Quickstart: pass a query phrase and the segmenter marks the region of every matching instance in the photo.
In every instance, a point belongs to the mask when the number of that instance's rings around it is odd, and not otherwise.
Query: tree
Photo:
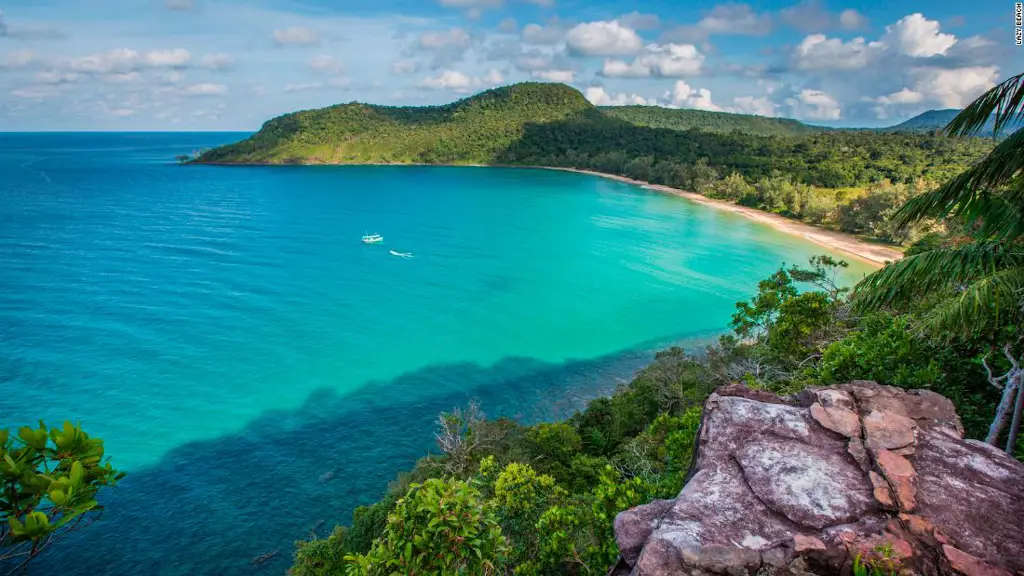
[[[398,501],[388,520],[384,533],[366,555],[355,554],[345,557],[349,564],[347,572],[350,576],[370,576],[399,574],[494,575],[502,573],[507,552],[507,543],[492,509],[485,504],[478,490],[465,481],[433,478],[421,484],[413,484],[405,497]]]
[[[102,488],[115,485],[124,475],[104,460],[103,440],[89,436],[78,426],[66,421],[61,428],[49,428],[41,420],[38,428],[21,427],[14,436],[6,429],[0,429],[0,567],[8,574],[19,572],[35,557],[68,534],[97,520],[103,509],[95,498]]]
[[[910,305],[925,299],[927,309],[920,327],[922,332],[941,339],[986,339],[1002,351],[1009,365],[1005,373],[996,378],[986,364],[991,384],[1004,391],[985,441],[997,445],[1012,410],[1013,418],[1005,449],[1012,454],[1019,430],[1024,403],[1024,369],[1015,353],[1021,339],[1020,326],[1024,296],[1024,188],[1024,129],[1019,129],[997,145],[981,161],[939,187],[907,202],[896,213],[893,220],[902,227],[930,218],[950,218],[966,225],[974,241],[937,247],[895,262],[865,279],[855,290],[859,309],[868,310]],[[967,106],[944,130],[949,135],[968,135],[978,133],[991,118],[996,136],[1004,127],[1024,115],[1024,74],[1018,74],[998,85]]]

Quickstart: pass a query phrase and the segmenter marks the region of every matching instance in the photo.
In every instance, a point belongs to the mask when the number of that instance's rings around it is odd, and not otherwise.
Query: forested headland
[[[830,131],[785,119],[649,107],[594,107],[576,90],[560,84],[526,83],[497,88],[444,106],[392,107],[353,103],[288,114],[268,121],[260,131],[245,141],[208,151],[194,161],[201,163],[248,164],[478,164],[561,167],[586,169],[679,188],[894,244],[910,243],[936,227],[930,220],[898,231],[886,225],[888,215],[905,200],[956,175],[992,148],[992,141],[979,138],[954,138],[916,132]]]

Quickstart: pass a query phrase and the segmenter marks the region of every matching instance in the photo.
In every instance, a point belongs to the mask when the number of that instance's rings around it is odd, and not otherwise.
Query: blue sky
[[[632,103],[792,117],[813,123],[844,126],[891,125],[927,109],[960,107],[997,82],[1024,69],[1024,51],[1013,43],[1013,4],[1012,0],[844,3],[809,0],[739,3],[597,0],[203,0],[0,0],[0,130],[253,130],[269,118],[290,111],[356,100],[391,105],[441,104],[493,86],[527,80],[565,82],[583,91],[594,104]]]

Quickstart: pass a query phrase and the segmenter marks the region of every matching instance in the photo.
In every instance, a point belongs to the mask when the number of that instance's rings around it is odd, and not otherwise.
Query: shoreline
[[[754,208],[746,207],[724,200],[714,199],[692,192],[617,175],[583,169],[562,167],[477,164],[381,163],[312,163],[308,164],[294,164],[300,166],[396,166],[447,167],[496,167],[553,170],[594,176],[604,178],[666,194],[716,209],[725,210],[770,227],[780,232],[802,238],[807,241],[851,256],[869,265],[880,268],[888,262],[901,259],[904,255],[896,249],[879,244],[871,243],[844,232],[829,230]],[[198,164],[225,166],[279,166],[288,164],[267,163],[193,162]]]
[[[722,210],[729,211],[759,223],[765,224],[780,232],[803,238],[818,245],[848,254],[876,267],[881,267],[887,262],[901,259],[903,254],[896,249],[862,240],[846,233],[824,229],[779,215],[721,200],[667,186],[632,179],[622,176],[575,168],[535,166],[536,168],[585,174],[605,178],[682,198],[703,205]]]

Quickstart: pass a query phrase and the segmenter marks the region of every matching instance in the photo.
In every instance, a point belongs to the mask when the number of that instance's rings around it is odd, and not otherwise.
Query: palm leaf
[[[942,301],[921,318],[920,327],[923,332],[948,340],[962,334],[969,334],[985,327],[986,332],[995,332],[1018,316],[1021,300],[1024,293],[1024,268],[1016,267],[1002,270],[973,282],[954,296]]]
[[[903,226],[927,217],[941,218],[947,216],[962,217],[968,224],[999,215],[991,211],[992,205],[985,201],[986,194],[991,195],[993,190],[1009,185],[1011,189],[1006,199],[1018,205],[1024,197],[1024,189],[1019,181],[1014,182],[1015,177],[1024,167],[1024,129],[1020,129],[1000,143],[981,161],[938,188],[911,199],[894,214],[893,219],[898,225]]]
[[[887,306],[905,304],[951,286],[969,285],[979,279],[1009,268],[1018,268],[1024,265],[1024,250],[1017,246],[994,242],[982,242],[955,247],[939,248],[904,258],[890,264],[861,281],[854,289],[853,302],[856,309],[860,311],[876,310]]]
[[[956,116],[944,129],[947,134],[954,135],[972,135],[983,129],[989,118],[994,116],[993,121],[994,134],[998,135],[1002,128],[1015,119],[1021,117],[1024,112],[1024,74],[1019,74],[1006,80],[988,91],[974,101]]]

